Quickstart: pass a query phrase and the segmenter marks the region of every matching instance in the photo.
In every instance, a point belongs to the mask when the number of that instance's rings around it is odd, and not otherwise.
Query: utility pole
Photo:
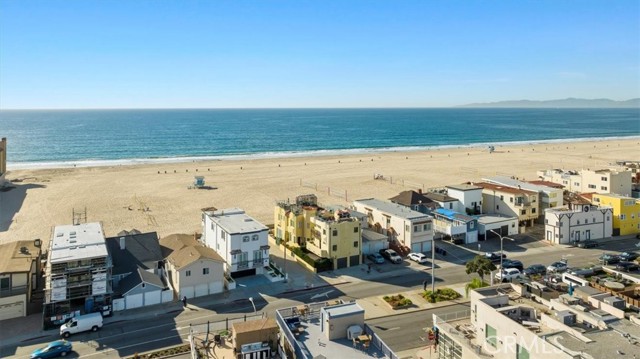
[[[435,248],[436,250],[435,243],[435,235],[434,238],[432,240],[432,268],[431,277],[432,275],[431,282],[431,287],[432,293],[435,293]]]

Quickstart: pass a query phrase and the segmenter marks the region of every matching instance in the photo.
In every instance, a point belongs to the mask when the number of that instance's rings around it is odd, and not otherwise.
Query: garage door
[[[187,287],[181,288],[179,298],[183,298],[185,296],[188,298],[193,298],[194,296],[194,287],[192,286]]]
[[[139,307],[143,306],[143,294],[141,293],[139,294],[134,294],[125,296],[126,305],[126,309],[138,308]]]
[[[212,282],[210,283],[209,284],[209,294],[211,294],[222,293],[224,290],[224,282]]]
[[[0,320],[15,318],[24,316],[24,310],[23,301],[16,302],[0,305]]]
[[[196,285],[195,292],[195,296],[197,297],[204,296],[209,294],[208,288],[208,284],[199,284],[201,285]]]
[[[161,301],[161,292],[162,291],[158,290],[156,291],[148,292],[144,293],[144,305],[146,306],[150,305],[159,304]]]

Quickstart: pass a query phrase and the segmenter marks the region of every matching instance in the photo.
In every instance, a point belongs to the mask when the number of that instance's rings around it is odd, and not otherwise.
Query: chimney
[[[120,237],[119,240],[120,245],[120,249],[123,250],[125,249],[125,237]]]

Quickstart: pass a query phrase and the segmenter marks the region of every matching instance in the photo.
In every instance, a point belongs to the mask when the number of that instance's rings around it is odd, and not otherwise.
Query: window
[[[497,348],[497,336],[496,338],[497,333],[496,329],[487,324],[485,324],[485,334],[486,342],[492,346]]]
[[[354,233],[358,233],[359,231],[359,227],[354,227]]]
[[[221,237],[223,240],[226,239],[226,232],[222,231],[221,232]]]
[[[496,205],[496,210],[499,210],[499,205]]]
[[[358,241],[354,241],[354,248],[358,248]]]
[[[410,225],[407,224],[405,227],[405,229],[407,232],[410,231]]]
[[[432,228],[431,227],[430,223],[425,224],[423,225],[423,229],[424,231],[428,231]]]
[[[592,223],[596,223],[596,219],[594,218],[592,218]]]
[[[562,227],[563,226],[563,222],[559,222],[559,227]]]
[[[416,225],[413,226],[413,231],[416,232],[418,232],[418,226]]]
[[[202,272],[203,275],[208,275],[210,272],[209,268],[203,268],[202,270],[203,274]]]
[[[500,200],[503,201],[504,200],[504,196],[502,195],[500,195]]]
[[[534,214],[536,213],[536,208],[532,208],[531,213]]]
[[[528,359],[530,358],[530,354],[528,350],[525,348],[517,344],[516,345],[516,359]]]
[[[580,221],[578,218],[577,223],[579,225],[580,225]]]
[[[188,277],[192,276],[191,275],[191,271],[189,270],[188,270],[185,272],[185,276]]]
[[[608,188],[607,186],[601,186],[601,190],[605,191],[609,189]]]
[[[580,183],[578,182],[574,182],[574,186],[580,186]]]
[[[589,184],[588,187],[588,188],[592,189],[596,189],[597,187],[597,186],[593,184]]]
[[[10,277],[3,277],[5,278],[0,278],[0,290],[6,290],[10,289]]]
[[[249,242],[249,236],[243,236],[242,240],[244,241],[242,242]]]
[[[259,236],[257,235],[252,235],[252,241],[257,241],[259,240]]]
[[[211,226],[212,231],[214,229],[214,225],[212,221]]]
[[[145,283],[143,282],[141,286],[143,288],[145,288]]]
[[[335,251],[333,252],[337,251],[337,246],[335,243],[332,247],[332,251]]]
[[[326,229],[323,229],[322,233],[324,234],[322,235],[326,235]]]
[[[449,203],[449,209],[452,209],[453,208],[453,204],[451,203]]]
[[[513,203],[513,197],[510,197],[510,202]]]
[[[601,177],[601,181],[607,181],[608,180],[607,177]]]
[[[526,209],[522,209],[524,210],[521,210],[521,215],[526,215]]]
[[[626,219],[626,215],[624,214],[620,214],[619,217],[620,220],[624,220]]]
[[[338,230],[337,229],[333,229],[332,235],[335,236],[339,235],[338,234]]]
[[[549,223],[548,219],[545,219],[545,224],[549,224]]]

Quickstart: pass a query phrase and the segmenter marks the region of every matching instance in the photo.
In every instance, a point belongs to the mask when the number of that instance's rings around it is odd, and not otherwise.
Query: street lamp
[[[248,299],[251,303],[253,307],[254,311],[254,315],[255,313],[257,316],[257,311],[255,305],[255,304],[252,297],[249,297]]]
[[[493,230],[488,230],[491,232],[499,236],[500,240],[500,270],[502,274],[504,272],[503,267],[503,239],[508,239],[512,241],[515,241],[515,239],[505,236],[503,236],[495,231]],[[500,278],[502,282],[503,279],[501,274]]]

